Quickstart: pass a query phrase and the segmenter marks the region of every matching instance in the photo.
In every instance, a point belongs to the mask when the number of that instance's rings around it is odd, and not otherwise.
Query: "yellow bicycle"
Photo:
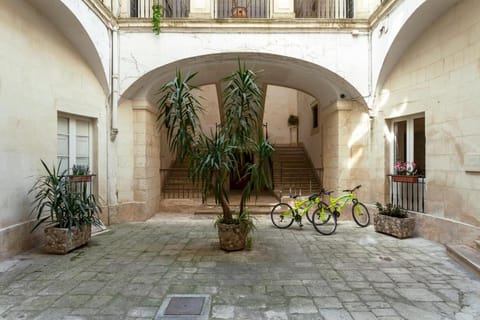
[[[312,222],[317,231],[323,234],[331,234],[336,230],[337,220],[342,210],[350,200],[353,204],[352,211],[353,220],[361,227],[365,227],[369,225],[370,221],[370,215],[366,206],[358,200],[354,192],[359,189],[361,185],[354,187],[356,188],[343,190],[344,193],[337,197],[331,197],[332,191],[322,191],[322,193],[329,196],[329,205],[322,201],[319,202],[318,209],[313,213]],[[331,224],[332,228],[322,228],[324,224],[329,222],[331,217],[334,221],[329,223]]]
[[[317,207],[316,211],[321,207],[325,207],[328,205],[320,200],[319,194],[312,194],[309,198],[302,200],[296,200],[299,195],[291,195],[290,197],[294,199],[294,204],[293,208],[289,203],[281,202],[274,206],[271,212],[271,219],[273,224],[277,227],[283,229],[290,227],[295,220],[301,227],[303,226],[302,221],[303,216],[306,216],[309,222],[314,223],[312,219],[313,215],[310,214],[310,209],[315,206]],[[326,228],[331,228],[332,222],[336,223],[336,219],[330,219],[329,211],[324,211],[324,222],[320,225],[316,227],[317,232],[324,234]],[[317,218],[317,223],[319,223],[319,218]]]

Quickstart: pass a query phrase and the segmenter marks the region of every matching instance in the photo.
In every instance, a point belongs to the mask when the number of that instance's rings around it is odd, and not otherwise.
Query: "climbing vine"
[[[157,3],[152,6],[152,12],[153,10],[152,17],[152,29],[153,31],[157,36],[160,32],[160,26],[161,18],[163,11],[163,6]]]

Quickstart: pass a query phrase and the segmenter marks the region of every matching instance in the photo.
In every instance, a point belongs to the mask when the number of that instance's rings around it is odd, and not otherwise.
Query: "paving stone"
[[[396,290],[399,294],[406,298],[410,300],[417,301],[441,301],[443,300],[432,292],[426,289],[416,288],[401,288]]]
[[[273,228],[269,216],[258,216],[253,250],[228,253],[219,250],[216,231],[212,226],[213,217],[199,219],[193,215],[178,215],[174,218],[161,216],[146,222],[108,226],[113,231],[95,237],[94,244],[66,256],[47,255],[30,252],[9,259],[21,262],[15,264],[6,262],[0,275],[0,319],[33,319],[49,315],[55,319],[152,319],[167,295],[173,293],[211,295],[211,319],[287,319],[291,320],[358,319],[479,319],[480,315],[480,281],[448,257],[443,246],[420,238],[415,238],[404,241],[376,234],[371,227],[358,229],[352,222],[342,221],[334,235],[320,238],[311,230],[294,228],[283,230]]]
[[[352,316],[346,311],[341,309],[320,309],[320,314],[326,319],[346,320],[353,320]]]
[[[213,318],[222,319],[233,319],[235,310],[234,306],[228,305],[214,305],[212,309],[212,316]]]
[[[353,312],[351,311],[350,313],[351,315],[354,320],[374,320],[379,319],[371,312]]]
[[[311,313],[317,313],[318,311],[312,299],[304,298],[298,298],[296,297],[291,299],[289,303],[289,313],[293,314],[298,313],[298,314]]]

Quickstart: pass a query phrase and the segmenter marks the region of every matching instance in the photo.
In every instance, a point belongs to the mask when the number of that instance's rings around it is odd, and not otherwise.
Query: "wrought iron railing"
[[[425,176],[401,176],[389,175],[390,183],[390,202],[395,205],[407,210],[418,212],[425,212]],[[402,177],[410,177],[411,179],[404,178]]]
[[[354,0],[295,0],[294,5],[295,14],[296,18],[313,18],[336,19],[345,19],[354,17]]]
[[[201,198],[201,191],[198,186],[194,185],[188,177],[188,170],[185,168],[172,168],[168,169],[160,169],[160,177],[162,185],[162,197],[165,199],[197,199]]]
[[[295,0],[294,4],[295,18],[348,19],[354,17],[354,0]],[[214,0],[214,18],[218,19],[239,18],[254,18],[267,19],[271,18],[272,4],[272,0]],[[190,0],[130,0],[130,17],[139,18],[152,18],[152,4],[159,3],[163,6],[163,18],[188,18],[190,10]]]
[[[153,4],[158,3],[162,4],[163,10],[163,18],[186,18],[189,16],[190,4],[190,0],[163,0],[159,1],[151,0],[130,0],[130,17],[145,18],[152,18],[152,8]]]
[[[219,19],[234,18],[270,18],[270,0],[227,0],[215,0],[215,18]]]
[[[285,167],[281,166],[274,167],[274,189],[280,193],[280,196],[290,194],[294,194],[305,195],[319,192],[322,188],[323,184],[323,168],[317,168],[308,167],[302,168]]]

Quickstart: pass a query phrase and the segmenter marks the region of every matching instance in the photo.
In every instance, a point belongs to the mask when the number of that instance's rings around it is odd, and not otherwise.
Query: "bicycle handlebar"
[[[363,185],[357,185],[356,187],[350,190],[350,189],[343,190],[343,192],[353,193],[353,192],[358,189]]]
[[[308,200],[311,201],[319,197],[321,195],[317,193],[315,194],[311,194],[313,195],[309,196]],[[289,197],[293,199],[295,199],[301,195],[296,194],[294,195],[290,195]]]

